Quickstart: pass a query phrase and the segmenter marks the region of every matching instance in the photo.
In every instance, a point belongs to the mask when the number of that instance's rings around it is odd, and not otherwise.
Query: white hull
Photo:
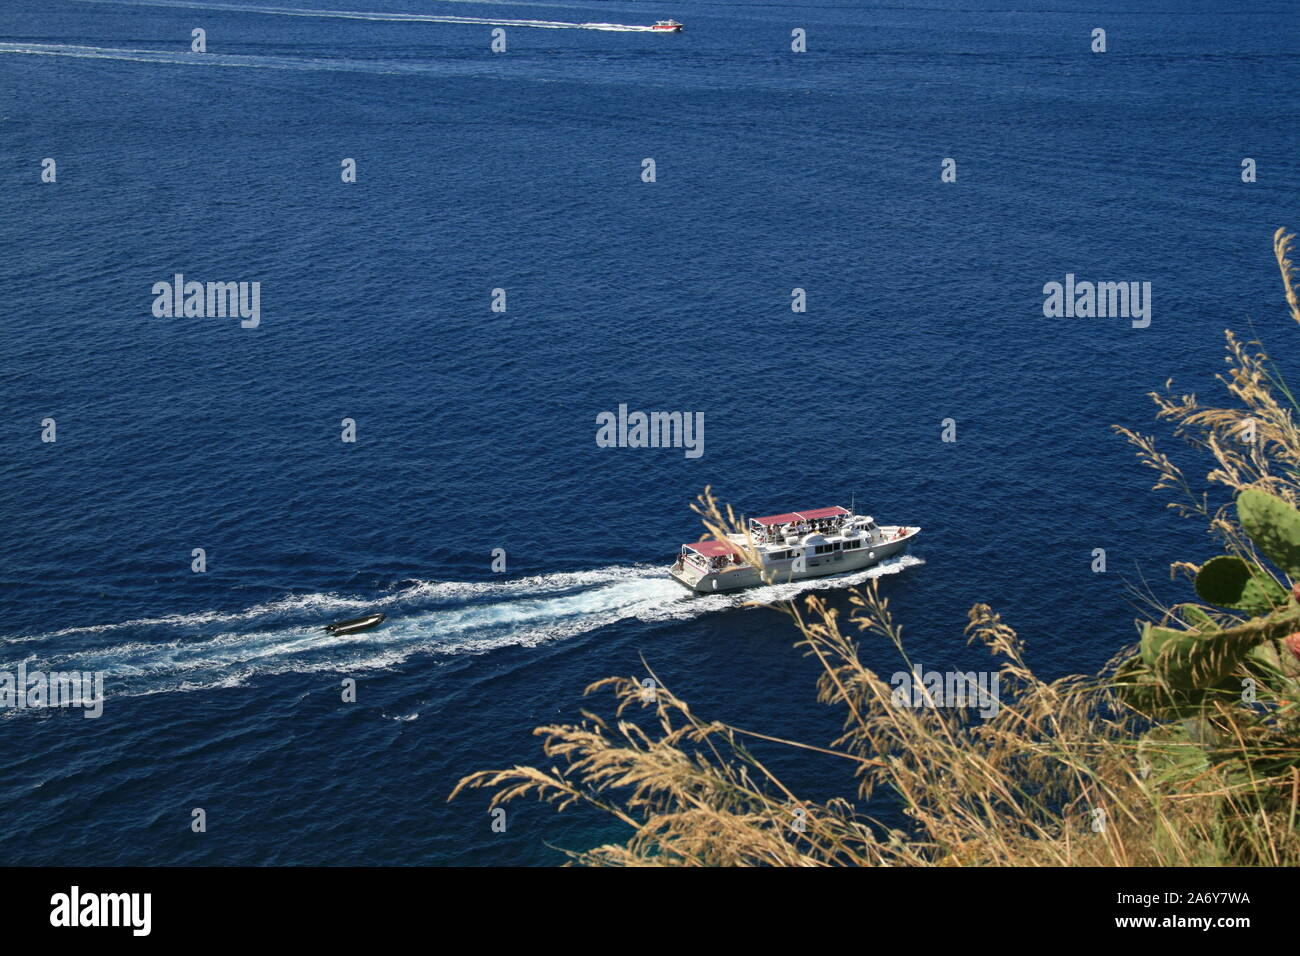
[[[919,533],[919,528],[902,529],[902,535],[897,537],[900,529],[884,528],[883,541],[852,550],[840,550],[816,555],[813,548],[795,548],[793,557],[772,562],[761,572],[750,564],[738,564],[718,570],[707,571],[688,561],[679,561],[670,571],[671,577],[696,593],[717,593],[734,591],[769,583],[782,583],[850,573],[868,568],[905,552]]]

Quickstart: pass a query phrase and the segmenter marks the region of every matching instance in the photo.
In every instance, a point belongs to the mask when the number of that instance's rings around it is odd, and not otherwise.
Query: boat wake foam
[[[0,42],[0,53],[110,60],[144,63],[156,63],[191,66],[264,68],[294,70],[322,70],[389,73],[420,72],[416,67],[380,61],[317,59],[288,56],[254,55],[214,53],[197,54],[186,51],[130,49],[54,43]]]
[[[603,23],[580,23],[544,20],[474,17],[428,14],[374,11],[329,10],[289,7],[267,7],[254,5],[200,2],[202,0],[80,0],[89,3],[234,12],[301,17],[358,20],[377,22],[406,22],[440,24],[452,24],[551,29],[579,29],[624,32],[657,32],[650,26]]]
[[[292,672],[362,672],[394,667],[417,653],[452,656],[483,653],[506,646],[535,646],[576,637],[629,619],[647,623],[682,620],[729,608],[788,600],[805,591],[853,586],[924,563],[918,558],[906,555],[849,575],[767,586],[730,594],[696,596],[666,576],[664,568],[653,565],[622,566],[481,582],[416,581],[378,598],[366,599],[329,593],[294,595],[239,611],[168,615],[4,639],[8,671],[25,662],[28,671],[103,671],[107,697],[241,686],[256,677]],[[390,618],[379,630],[336,637],[322,631],[322,623],[341,612],[371,613],[383,610]]]
[[[7,42],[0,42],[0,54],[64,57],[140,63],[153,63],[192,67],[246,68],[303,71],[323,71],[416,76],[473,73],[482,66],[472,62],[411,59],[364,59],[320,58],[258,54],[205,53],[197,54],[186,51],[119,48],[53,43]],[[615,29],[615,25],[583,25],[583,29]],[[624,32],[643,28],[617,27]]]

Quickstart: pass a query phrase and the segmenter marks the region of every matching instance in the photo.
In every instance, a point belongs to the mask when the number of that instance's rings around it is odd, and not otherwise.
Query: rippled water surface
[[[748,515],[841,503],[925,529],[911,557],[876,570],[920,663],[938,669],[987,665],[960,632],[971,602],[990,601],[1027,640],[1030,662],[1047,675],[1093,670],[1134,636],[1130,584],[1174,595],[1167,563],[1209,555],[1200,530],[1170,516],[1110,424],[1150,421],[1146,392],[1168,378],[1212,395],[1223,328],[1252,329],[1283,354],[1290,340],[1268,242],[1277,225],[1298,226],[1296,6],[1058,2],[1038,13],[999,3],[433,2],[422,0],[226,4],[9,0],[0,11],[0,285],[5,295],[0,383],[0,668],[103,670],[105,713],[10,711],[0,718],[0,863],[541,863],[620,832],[599,817],[520,805],[505,834],[492,833],[482,795],[445,802],[458,777],[472,770],[542,760],[532,726],[577,718],[585,685],[606,675],[655,673],[703,715],[823,745],[837,734],[839,715],[814,702],[815,671],[780,616],[730,596],[693,597],[663,575],[678,546],[700,530],[687,504],[707,484]],[[619,407],[705,412],[705,453],[595,446],[595,415]],[[1042,286],[1065,277],[1152,282],[1152,321],[1043,318]],[[190,279],[261,282],[261,321],[154,317],[152,286],[180,272]],[[799,792],[818,799],[854,786],[838,760],[760,750]],[[389,615],[382,629],[344,639],[323,634],[323,623],[376,611]],[[837,604],[868,575],[815,586]],[[891,649],[868,643],[863,655],[881,671],[895,669]],[[670,16],[687,24],[676,36],[640,29]],[[1108,53],[1088,52],[1092,28],[1107,29]],[[189,832],[192,808],[208,811],[208,833]],[[58,183],[39,182],[42,158],[57,160]],[[789,52],[793,28],[807,30],[808,53]],[[939,182],[944,157],[957,160],[958,182]],[[357,703],[340,701],[343,678],[358,680]],[[1257,161],[1258,183],[1241,182],[1242,158]],[[1107,549],[1108,573],[1088,569],[1096,547]],[[508,311],[489,310],[492,289],[507,289]],[[206,549],[207,573],[190,572],[192,549]],[[342,159],[357,161],[357,183],[340,182]],[[39,441],[44,418],[57,420],[57,443]],[[807,290],[807,313],[790,311],[793,288]],[[355,420],[358,442],[339,441],[343,418]],[[193,29],[205,30],[207,53],[189,52]],[[643,159],[655,159],[657,182],[641,182]]]

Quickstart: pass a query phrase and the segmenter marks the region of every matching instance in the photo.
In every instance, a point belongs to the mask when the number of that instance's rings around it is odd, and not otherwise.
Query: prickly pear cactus
[[[1294,681],[1277,655],[1279,645],[1300,652],[1300,598],[1284,589],[1264,566],[1238,555],[1220,555],[1203,564],[1195,580],[1196,592],[1207,604],[1246,615],[1247,621],[1222,626],[1208,609],[1189,604],[1178,606],[1176,616],[1186,629],[1146,623],[1138,656],[1122,670],[1121,698],[1144,713],[1167,718],[1184,716],[1209,694],[1237,693],[1245,676],[1294,689]],[[1239,521],[1255,548],[1288,576],[1300,579],[1300,512],[1288,502],[1261,490],[1249,489],[1239,494],[1236,504]]]
[[[1288,596],[1286,591],[1269,575],[1235,555],[1222,555],[1212,559],[1202,566],[1194,581],[1197,594],[1209,604],[1242,611],[1252,616],[1266,614],[1276,607],[1285,605]]]
[[[1113,678],[1119,700],[1153,721],[1138,741],[1137,756],[1143,783],[1156,796],[1209,787],[1204,795],[1217,801],[1216,817],[1222,827],[1221,849],[1236,863],[1274,863],[1273,859],[1256,858],[1261,843],[1250,836],[1258,829],[1258,812],[1281,809],[1295,823],[1291,782],[1280,788],[1275,782],[1299,780],[1300,700],[1300,583],[1283,588],[1263,558],[1293,582],[1300,582],[1300,512],[1285,500],[1256,488],[1241,492],[1235,505],[1239,522],[1255,553],[1223,555],[1207,561],[1196,574],[1195,591],[1204,604],[1179,604],[1162,624],[1146,623],[1138,654],[1121,664]],[[1224,728],[1224,707],[1235,709],[1243,719]]]
[[[1239,522],[1250,538],[1253,545],[1293,580],[1300,579],[1300,511],[1281,498],[1258,489],[1247,489],[1239,495],[1236,504]]]

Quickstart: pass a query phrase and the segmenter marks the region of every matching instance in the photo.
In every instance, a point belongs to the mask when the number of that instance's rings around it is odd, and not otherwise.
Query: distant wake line
[[[574,637],[626,620],[651,623],[684,620],[751,602],[771,603],[792,598],[804,591],[852,586],[924,563],[920,558],[905,555],[853,574],[757,588],[733,594],[695,596],[667,577],[664,568],[650,565],[622,566],[487,582],[418,582],[386,596],[368,600],[325,593],[290,596],[240,611],[172,615],[2,639],[4,655],[0,670],[13,671],[21,661],[31,671],[104,671],[106,706],[116,697],[239,686],[256,677],[293,672],[353,673],[394,667],[416,654],[474,655],[505,646],[534,646]],[[330,619],[383,609],[390,618],[380,629],[357,636],[333,637],[322,630]]]
[[[623,32],[655,32],[652,27],[605,23],[575,23],[556,21],[517,19],[501,19],[420,14],[268,7],[234,4],[207,3],[196,0],[80,0],[85,2],[121,5],[165,7],[217,11],[241,12],[303,17],[349,19],[375,21],[456,24],[552,29],[578,29]]]
[[[272,56],[211,53],[198,54],[187,51],[143,50],[95,47],[66,44],[49,44],[14,42],[0,42],[0,53],[114,60],[145,63],[162,63],[190,66],[267,68],[298,70],[362,71],[384,73],[409,73],[422,72],[419,68],[408,64],[373,61],[345,61]]]

